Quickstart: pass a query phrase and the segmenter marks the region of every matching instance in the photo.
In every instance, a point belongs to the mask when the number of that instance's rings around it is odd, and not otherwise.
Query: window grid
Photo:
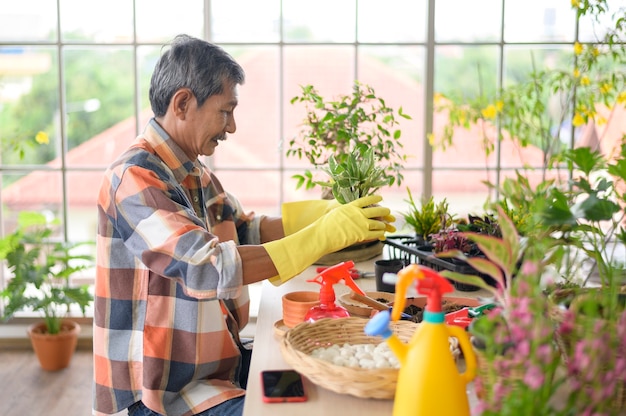
[[[359,49],[363,47],[384,45],[395,46],[413,46],[425,48],[425,62],[423,78],[425,83],[423,125],[422,137],[426,137],[433,129],[433,107],[427,103],[433,103],[435,71],[435,51],[438,46],[494,46],[498,48],[497,88],[502,87],[504,80],[504,51],[506,46],[517,45],[537,46],[547,44],[542,42],[510,43],[504,41],[504,27],[506,0],[501,0],[502,10],[500,16],[500,32],[498,41],[456,42],[436,42],[435,37],[435,0],[427,0],[427,25],[425,42],[378,43],[358,42],[359,25],[358,20],[359,1],[355,0],[356,16],[354,42],[289,42],[285,40],[284,17],[282,13],[282,4],[289,0],[282,0],[279,24],[279,42],[220,42],[223,47],[277,46],[279,51],[279,113],[281,120],[278,125],[281,138],[285,135],[282,119],[285,114],[283,81],[284,71],[284,47],[309,46],[351,46],[354,50],[354,79],[359,79]],[[133,59],[134,109],[136,133],[144,129],[140,119],[142,94],[140,83],[140,69],[138,63],[138,48],[146,46],[160,47],[162,42],[137,42],[136,7],[133,7],[133,42],[94,43],[90,42],[61,41],[62,31],[61,13],[57,13],[57,40],[53,42],[44,42],[0,41],[0,47],[55,46],[57,51],[58,91],[60,113],[61,167],[52,167],[41,165],[5,165],[0,162],[0,175],[13,174],[24,174],[34,171],[60,172],[62,179],[62,202],[63,238],[67,238],[70,219],[68,215],[67,177],[69,173],[92,172],[103,172],[101,167],[67,166],[66,156],[68,147],[66,125],[66,85],[64,61],[64,54],[68,47],[78,47],[90,48],[102,46],[121,47],[131,47]],[[407,171],[415,171],[423,173],[421,187],[424,196],[432,195],[432,177],[438,171],[484,170],[484,168],[456,166],[452,167],[434,167],[432,150],[427,141],[422,140],[423,158],[412,165],[407,166]],[[283,157],[280,157],[278,167],[234,167],[214,165],[212,158],[207,162],[217,171],[275,171],[279,173],[280,195],[279,205],[284,199],[284,173],[293,169],[285,166]],[[204,0],[204,36],[208,41],[213,37],[211,25],[211,0]],[[498,142],[496,166],[490,169],[495,170],[497,184],[502,170],[513,170],[513,167],[502,168],[500,164],[500,147]],[[4,206],[0,206],[0,227],[4,224]],[[4,272],[0,271],[0,287],[4,287],[5,279]],[[570,45],[574,42],[549,42],[549,45]],[[576,38],[578,38],[578,28],[576,28]]]

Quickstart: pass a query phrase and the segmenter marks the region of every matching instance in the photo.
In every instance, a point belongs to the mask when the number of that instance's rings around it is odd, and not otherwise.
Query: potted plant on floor
[[[80,246],[89,243],[69,243],[52,240],[54,222],[49,222],[43,214],[32,212],[20,212],[17,228],[11,233],[0,239],[0,260],[5,260],[10,275],[7,286],[0,293],[0,298],[5,301],[3,319],[7,320],[19,311],[34,312],[43,315],[44,321],[33,325],[28,329],[33,347],[43,369],[52,371],[67,367],[75,350],[80,327],[76,322],[64,318],[72,306],[77,306],[84,315],[93,298],[87,286],[70,286],[70,277],[80,271],[92,266],[93,257],[89,254],[78,254],[74,251]]]

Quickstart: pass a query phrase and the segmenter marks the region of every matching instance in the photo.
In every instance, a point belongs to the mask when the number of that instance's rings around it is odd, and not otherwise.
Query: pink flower
[[[536,390],[540,388],[544,381],[544,375],[540,368],[535,365],[531,365],[526,372],[524,376],[524,381],[532,390]]]
[[[537,274],[538,273],[540,269],[537,263],[538,262],[530,261],[524,261],[521,268],[521,273],[528,276]]]

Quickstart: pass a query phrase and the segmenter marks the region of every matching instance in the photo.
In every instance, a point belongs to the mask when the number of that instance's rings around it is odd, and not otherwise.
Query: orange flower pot
[[[68,367],[77,345],[78,335],[80,332],[80,327],[77,322],[69,321],[62,321],[61,330],[58,334],[49,334],[44,323],[39,323],[31,325],[28,330],[32,345],[41,367],[45,370],[50,371],[56,371]]]
[[[282,299],[283,313],[283,321],[286,327],[291,328],[304,321],[304,319],[307,313],[311,308],[319,305],[319,293],[311,291],[298,291],[296,292],[291,292],[284,295]]]

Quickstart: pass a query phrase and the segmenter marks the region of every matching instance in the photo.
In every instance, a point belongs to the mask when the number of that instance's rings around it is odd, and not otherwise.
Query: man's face
[[[228,134],[233,134],[236,130],[236,125],[234,115],[234,110],[238,103],[238,92],[236,83],[226,82],[222,95],[215,95],[206,100],[202,107],[198,108],[195,96],[191,102],[190,108],[186,115],[184,138],[182,146],[187,154],[196,156],[203,155],[209,156],[213,154],[220,140],[226,140]]]

